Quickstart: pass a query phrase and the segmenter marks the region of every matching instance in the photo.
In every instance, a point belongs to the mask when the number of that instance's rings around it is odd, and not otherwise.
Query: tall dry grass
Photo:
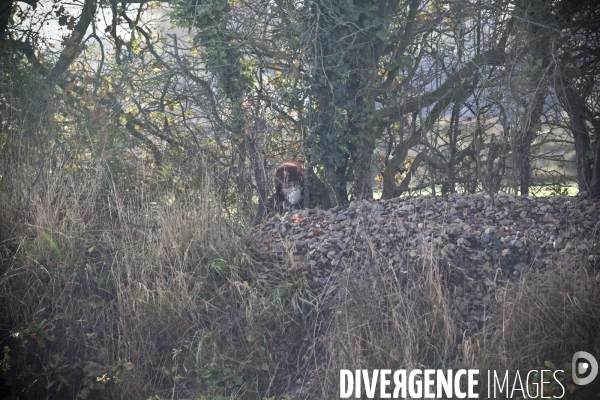
[[[407,369],[479,369],[481,373],[479,392],[483,397],[487,393],[486,374],[489,369],[503,376],[508,370],[512,379],[517,371],[526,372],[530,370],[564,370],[559,376],[566,390],[565,399],[592,399],[600,396],[600,379],[585,388],[572,385],[570,363],[574,353],[581,350],[600,356],[600,271],[585,262],[578,266],[558,262],[541,271],[534,272],[491,291],[496,301],[488,313],[491,317],[479,330],[465,325],[453,304],[452,292],[448,287],[441,263],[431,245],[423,244],[419,261],[390,267],[389,257],[382,257],[373,251],[369,261],[349,260],[350,269],[343,273],[338,295],[323,314],[323,333],[316,339],[312,355],[317,362],[309,380],[311,388],[304,391],[322,398],[335,398],[339,393],[339,370]],[[561,389],[556,385],[546,385],[545,395],[561,395]]]
[[[457,317],[452,311],[436,256],[432,247],[424,245],[422,249],[423,256],[418,262],[391,265],[388,258],[373,252],[369,262],[349,261],[350,266],[342,275],[341,286],[327,326],[327,331],[321,340],[325,354],[322,368],[321,395],[335,397],[331,389],[339,390],[339,369],[387,369],[448,368],[456,367],[457,347],[456,336],[460,331]]]
[[[42,174],[31,191],[29,185],[31,175],[16,170],[6,174],[0,196],[0,219],[2,251],[0,286],[0,331],[5,353],[2,369],[6,394],[11,398],[173,398],[191,398],[223,396],[250,398],[271,393],[278,367],[285,371],[293,359],[273,355],[283,344],[290,350],[299,342],[307,323],[302,322],[305,309],[289,309],[289,300],[303,294],[301,283],[292,282],[257,285],[251,271],[257,267],[254,252],[232,228],[233,224],[225,218],[214,193],[213,181],[207,173],[199,190],[185,198],[172,191],[151,188],[142,181],[135,190],[124,192],[113,181],[107,169],[99,165],[82,171],[55,171]]]
[[[266,278],[273,260],[225,217],[210,174],[206,174],[198,191],[184,195],[144,180],[126,192],[101,163],[78,170],[45,171],[31,188],[36,165],[11,170],[6,163],[0,198],[1,261],[0,266],[0,338],[5,353],[0,365],[4,386],[0,394],[11,399],[118,398],[126,399],[247,398],[338,398],[340,369],[471,368],[505,370],[541,368],[549,361],[561,369],[579,349],[600,354],[600,282],[597,270],[588,265],[573,266],[557,264],[518,280],[494,294],[497,300],[492,319],[477,333],[467,335],[459,314],[452,309],[453,299],[435,249],[424,243],[419,262],[390,265],[389,258],[372,251],[368,259],[347,260],[337,282],[336,296],[313,293],[299,272],[286,279]],[[567,399],[589,399],[598,393],[598,385],[569,393]],[[298,263],[291,254],[282,267],[295,272]]]
[[[566,399],[591,399],[600,397],[600,380],[596,379],[590,386],[575,386],[570,378],[571,359],[574,353],[581,350],[591,353],[598,359],[600,355],[600,271],[589,265],[572,265],[559,262],[540,272],[535,272],[497,292],[498,305],[494,311],[498,314],[488,323],[480,334],[469,339],[464,349],[464,359],[484,369],[492,369],[500,372],[533,369],[559,369],[565,371],[563,385],[567,388]],[[556,396],[560,395],[561,391],[557,389]]]

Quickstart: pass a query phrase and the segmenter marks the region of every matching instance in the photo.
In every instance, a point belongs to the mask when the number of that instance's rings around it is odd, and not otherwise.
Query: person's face
[[[295,182],[291,181],[293,182],[288,182],[282,185],[282,194],[287,196],[293,189],[301,189],[299,182]]]

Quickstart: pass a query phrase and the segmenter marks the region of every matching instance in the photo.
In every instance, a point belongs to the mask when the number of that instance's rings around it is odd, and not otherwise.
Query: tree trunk
[[[360,134],[357,146],[354,169],[353,192],[357,200],[373,200],[372,174],[372,170],[371,166],[372,162],[373,146],[366,133],[364,132]]]
[[[600,138],[596,138],[596,143],[595,160],[593,174],[593,179],[590,190],[590,197],[593,198],[600,197]]]
[[[580,192],[589,191],[592,183],[593,173],[592,164],[588,157],[588,154],[590,150],[590,141],[584,117],[579,113],[569,113],[570,122],[575,144],[577,167],[578,188]],[[578,109],[577,105],[572,108]]]
[[[14,2],[5,0],[0,2],[0,41],[4,41],[8,35],[8,25],[10,20],[10,16]]]
[[[590,193],[590,198],[600,197],[600,122],[596,118],[592,118],[591,124],[593,126],[596,138],[595,145],[595,160],[593,170],[593,179],[591,184]]]
[[[382,198],[387,199],[397,197],[403,193],[404,189],[396,185],[395,180],[396,173],[398,169],[406,159],[409,149],[419,143],[420,138],[420,134],[414,134],[407,139],[398,143],[394,150],[394,154],[387,164],[383,174],[383,187]],[[410,180],[411,176],[407,174],[404,180]],[[408,184],[402,186],[407,188]]]
[[[531,149],[532,143],[539,128],[543,112],[543,108],[546,91],[546,86],[541,84],[534,97],[530,116],[517,148],[518,156],[520,192],[521,195],[529,195],[529,191],[531,184]]]
[[[337,183],[335,165],[326,164],[324,167],[325,189],[328,195],[331,206],[335,207],[341,204],[341,200],[338,189]]]
[[[529,115],[518,142],[516,151],[518,155],[519,177],[520,195],[529,195],[529,191],[531,184],[531,151],[532,143],[540,127],[541,119],[543,112],[543,108],[548,88],[548,84],[545,78],[550,61],[549,56],[551,51],[549,38],[545,34],[536,24],[529,28],[532,36],[533,48],[533,56],[540,61],[539,68],[533,75],[532,80],[535,90],[531,101],[531,105],[526,111]],[[532,16],[534,20],[538,18],[540,23],[546,23],[548,9],[544,8],[541,12]],[[540,1],[540,6],[544,6],[544,2],[540,0],[534,1]]]
[[[395,182],[395,176],[398,169],[406,158],[410,149],[421,141],[422,135],[430,129],[432,125],[442,114],[457,96],[459,103],[463,102],[468,93],[461,87],[455,88],[455,90],[438,101],[429,114],[422,125],[417,129],[407,138],[399,142],[394,149],[394,155],[388,162],[383,174],[383,189],[382,198],[391,198],[399,196],[403,191],[407,190],[412,174],[407,174],[399,187]],[[413,165],[417,162],[415,158]]]
[[[268,197],[261,167],[262,163],[260,155],[256,149],[251,128],[247,127],[245,130],[244,139],[246,147],[247,148],[258,194],[258,206],[256,214],[253,220],[253,224],[256,225],[260,223],[265,213],[265,203]]]
[[[600,197],[600,140],[597,139],[596,142],[595,157],[592,174],[592,178],[589,191],[589,198],[595,198]]]
[[[565,87],[563,83],[557,92],[558,96],[569,116],[569,120],[575,144],[577,168],[577,176],[578,188],[580,192],[587,191],[591,193],[593,175],[594,175],[591,161],[588,157],[591,148],[590,143],[590,138],[585,118],[585,106],[582,98],[576,95],[571,88]]]
[[[375,128],[368,122],[373,119],[374,111],[374,103],[371,99],[366,99],[361,90],[360,82],[367,79],[358,73],[353,73],[353,78],[355,82],[351,85],[350,90],[351,95],[355,100],[355,105],[349,113],[349,131],[352,137],[356,138],[352,152],[351,159],[353,164],[353,182],[352,193],[357,200],[373,200],[372,173],[372,156],[375,149]]]

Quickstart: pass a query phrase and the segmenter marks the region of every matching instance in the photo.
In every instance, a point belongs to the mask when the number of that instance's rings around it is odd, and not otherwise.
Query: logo
[[[578,351],[573,355],[572,362],[572,378],[575,384],[582,386],[591,383],[596,377],[598,373],[598,364],[596,359],[590,353],[583,351]],[[586,377],[582,377],[586,375]]]

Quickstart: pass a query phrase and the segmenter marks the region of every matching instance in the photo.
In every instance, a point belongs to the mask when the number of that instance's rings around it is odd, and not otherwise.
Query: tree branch
[[[62,51],[57,62],[49,72],[47,77],[48,81],[56,83],[59,77],[63,75],[67,70],[81,50],[81,43],[86,32],[95,15],[96,7],[96,0],[85,0],[80,18],[75,27],[70,37],[66,41],[66,46]]]

